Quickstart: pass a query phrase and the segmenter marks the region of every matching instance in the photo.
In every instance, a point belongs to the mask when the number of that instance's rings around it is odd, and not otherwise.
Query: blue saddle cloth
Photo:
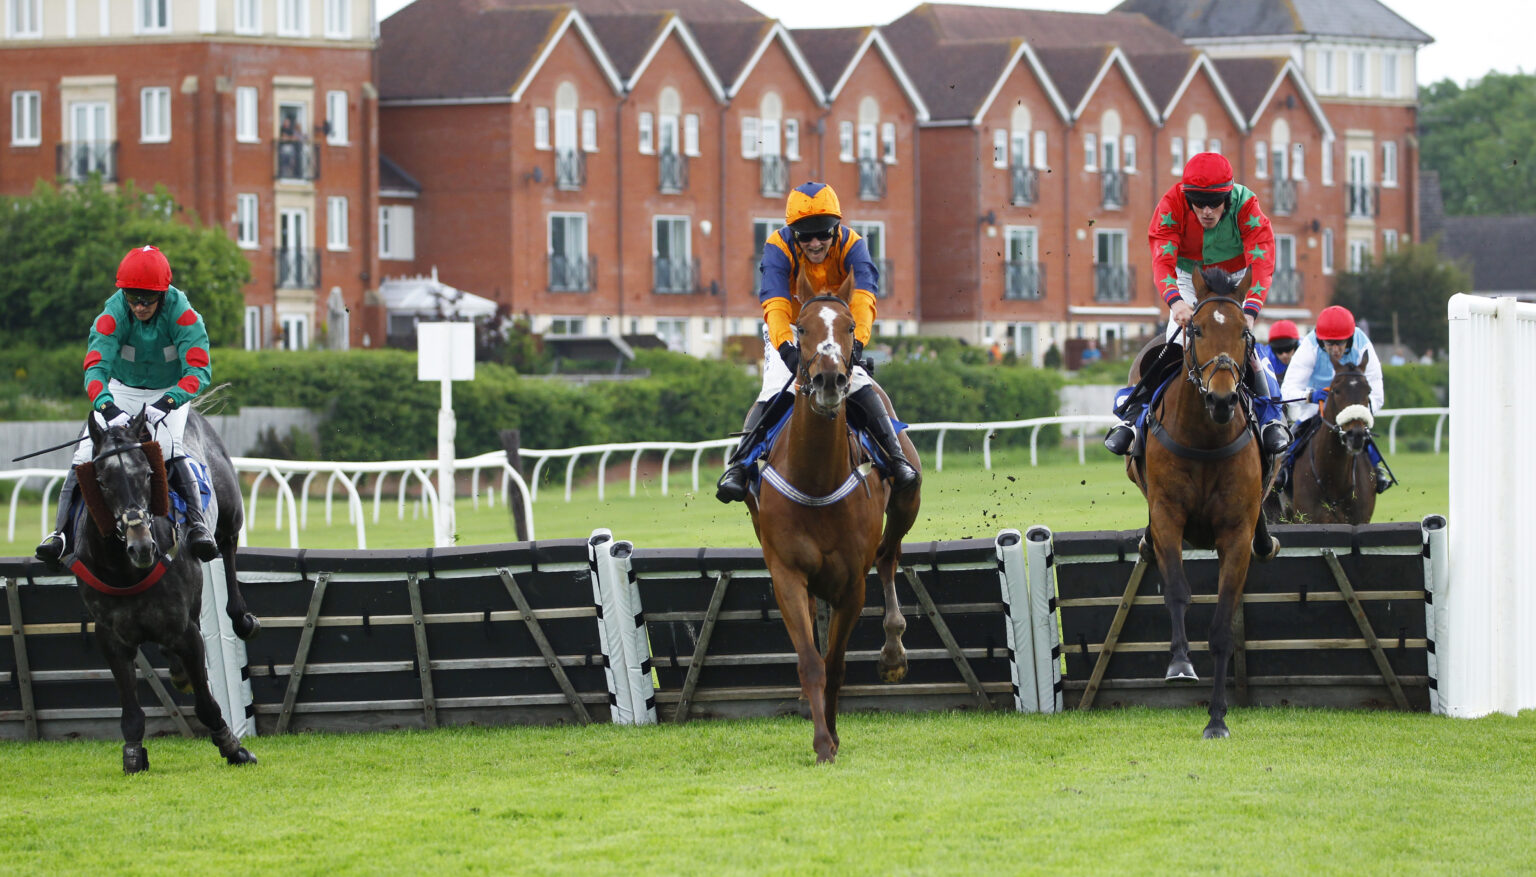
[[[745,464],[751,480],[751,489],[756,493],[760,476],[760,467],[754,464],[765,457],[779,435],[787,425],[793,413],[791,405],[766,433],[764,440],[753,447],[748,454]],[[854,428],[854,433],[862,448],[882,473],[889,474],[889,462],[875,441],[863,430]],[[909,425],[893,417],[891,423],[898,434]]]
[[[200,461],[189,459],[198,488],[199,495],[199,509],[205,509],[210,505],[212,498],[212,486],[208,468]],[[186,520],[186,499],[173,489],[169,489],[169,495],[171,506],[171,519],[178,525],[184,524]]]

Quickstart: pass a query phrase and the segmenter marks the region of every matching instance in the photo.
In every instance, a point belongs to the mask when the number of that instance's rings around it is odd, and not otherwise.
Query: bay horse
[[[1167,682],[1199,681],[1190,660],[1185,618],[1192,592],[1183,567],[1183,544],[1215,550],[1219,558],[1218,596],[1209,634],[1214,679],[1209,709],[1210,720],[1203,733],[1206,739],[1228,737],[1225,684],[1228,664],[1234,650],[1233,621],[1244,587],[1251,557],[1269,560],[1279,549],[1259,511],[1264,488],[1260,449],[1239,394],[1254,340],[1246,325],[1238,281],[1220,269],[1209,268],[1194,277],[1197,301],[1183,339],[1183,379],[1175,379],[1147,415],[1145,454],[1127,459],[1127,472],[1149,502],[1149,523],[1139,549],[1144,560],[1157,562],[1164,584],[1164,596],[1171,623],[1171,655],[1165,678]],[[1142,356],[1133,367],[1132,380],[1138,379]]]
[[[1318,427],[1297,450],[1291,476],[1281,495],[1283,509],[1288,519],[1313,523],[1361,524],[1371,522],[1376,500],[1374,468],[1365,450],[1371,440],[1374,418],[1371,411],[1370,386],[1364,371],[1370,355],[1367,350],[1358,365],[1346,365],[1330,355],[1335,370],[1326,398],[1318,405]]]
[[[144,410],[124,426],[101,429],[94,416],[87,419],[93,460],[76,468],[81,495],[88,513],[79,516],[70,544],[80,548],[64,561],[76,577],[84,605],[94,622],[97,641],[110,667],[120,696],[124,773],[147,771],[150,764],[143,743],[146,716],[138,702],[135,657],[143,642],[157,642],[165,652],[174,684],[193,693],[197,718],[207,728],[222,757],[232,766],[257,763],[227,725],[210,689],[200,624],[203,577],[202,563],[185,550],[170,519],[165,470],[159,444],[152,441]],[[206,512],[224,562],[228,612],[241,639],[250,639],[260,630],[260,622],[247,609],[236,580],[236,544],[243,521],[243,507],[234,469],[221,441],[205,418],[195,409],[189,412],[183,439],[194,457],[206,461],[213,486],[213,507]]]
[[[814,295],[802,274],[799,293],[803,303],[796,326],[800,357],[795,398],[789,421],[765,456],[761,489],[746,500],[770,576],[774,595],[798,659],[798,674],[814,727],[813,744],[818,764],[833,762],[841,744],[836,727],[838,697],[845,678],[846,646],[865,605],[867,574],[875,566],[884,589],[884,641],[877,670],[883,682],[897,683],[907,675],[907,657],[901,641],[906,625],[897,597],[895,579],[902,539],[915,521],[920,505],[920,487],[893,494],[887,481],[861,463],[861,450],[851,436],[845,404],[850,384],[854,322],[846,299],[838,295]],[[825,656],[818,652],[814,634],[815,598],[823,599],[832,609]],[[921,464],[905,432],[899,436],[908,459],[916,468]]]

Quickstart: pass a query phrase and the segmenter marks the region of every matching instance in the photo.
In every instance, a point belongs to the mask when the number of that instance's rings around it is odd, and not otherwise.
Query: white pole
[[[440,381],[441,399],[438,422],[438,515],[435,524],[435,544],[439,547],[450,547],[454,544],[455,532],[455,445],[456,425],[452,401],[452,380],[446,376]]]

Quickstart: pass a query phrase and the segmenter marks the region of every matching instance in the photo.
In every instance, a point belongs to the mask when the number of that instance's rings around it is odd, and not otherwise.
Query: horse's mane
[[[1200,274],[1210,294],[1227,297],[1235,297],[1243,279],[1216,266],[1203,267]]]

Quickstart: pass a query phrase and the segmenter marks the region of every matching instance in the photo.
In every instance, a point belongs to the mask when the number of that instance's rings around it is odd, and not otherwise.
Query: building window
[[[309,334],[309,320],[308,315],[286,314],[281,316],[282,336],[282,349],[292,351],[304,350],[308,348]]]
[[[1097,164],[1097,139],[1095,134],[1088,133],[1083,135],[1083,155],[1084,169],[1090,171],[1096,170]]]
[[[1337,86],[1336,53],[1331,50],[1319,50],[1317,54],[1317,89],[1319,94],[1328,95],[1336,94],[1338,90]]]
[[[1268,144],[1264,141],[1257,141],[1255,145],[1255,162],[1254,167],[1255,177],[1260,178],[1267,178],[1269,173],[1269,151]]]
[[[584,292],[592,289],[591,264],[588,257],[587,228],[587,218],[585,214],[575,213],[550,214],[548,245],[548,288],[552,291],[567,291]]]
[[[406,260],[414,260],[414,212],[411,206],[380,206],[379,211],[379,255],[381,259]]]
[[[1352,50],[1349,54],[1350,61],[1349,82],[1349,88],[1348,92],[1350,96],[1363,96],[1367,94],[1368,88],[1368,53],[1363,50]]]
[[[743,116],[741,120],[741,154],[743,158],[752,159],[760,157],[761,149],[760,121],[758,117],[750,116]]]
[[[41,37],[41,0],[7,0],[6,6],[7,10],[6,33],[7,38],[34,38]]]
[[[1184,142],[1181,137],[1175,136],[1170,138],[1170,172],[1177,175],[1181,175],[1185,162]]]
[[[658,293],[691,293],[697,291],[697,282],[691,259],[691,220],[684,216],[656,216],[653,225],[653,235],[654,291]]]
[[[785,161],[799,161],[801,157],[800,146],[801,148],[799,123],[797,119],[787,119],[783,121],[784,155]]]
[[[170,89],[166,87],[150,87],[141,90],[141,142],[168,142],[171,138],[170,101]]]
[[[1357,273],[1364,271],[1370,261],[1370,241],[1358,238],[1349,240],[1347,244],[1347,271]]]
[[[244,311],[244,350],[257,350],[262,348],[262,315],[260,306],[245,306]]]
[[[344,91],[328,91],[327,96],[327,118],[329,129],[327,136],[327,142],[332,145],[346,145],[349,139],[348,110],[348,93]]]
[[[1206,148],[1208,152],[1215,154],[1221,154],[1221,141],[1217,138],[1209,138]]]
[[[597,133],[597,113],[595,109],[583,109],[581,113],[581,145],[584,152],[598,152]]]
[[[243,86],[236,88],[236,141],[241,142],[259,142],[258,109],[258,91],[256,87]]]
[[[1044,130],[1036,130],[1033,134],[1033,153],[1034,167],[1039,170],[1048,170],[1048,156],[1047,152],[1048,142],[1048,133]]]
[[[170,28],[169,0],[136,0],[135,27],[135,32],[140,34],[169,32]]]
[[[12,93],[11,108],[12,116],[11,144],[17,146],[33,146],[41,144],[40,131],[40,91],[18,91]]]
[[[876,291],[877,297],[884,298],[891,294],[890,264],[887,260],[884,244],[885,222],[869,222],[849,221],[848,226],[859,235],[866,245],[868,253],[876,268],[878,281]]]
[[[1290,168],[1291,178],[1295,180],[1305,180],[1305,171],[1304,166],[1305,152],[1303,143],[1298,142],[1291,145],[1291,166]]]
[[[1122,138],[1122,154],[1123,168],[1126,172],[1136,172],[1137,156],[1136,151],[1137,147],[1135,135],[1124,135]]]
[[[1383,237],[1383,250],[1384,254],[1392,254],[1397,252],[1398,248],[1398,232],[1394,229],[1384,229],[1382,233]]]
[[[696,114],[686,114],[683,119],[683,146],[685,156],[697,157],[701,156],[700,147],[700,117]]]
[[[675,352],[686,352],[688,339],[687,326],[687,318],[658,318],[656,322],[656,330],[655,334],[665,342],[669,350]]]
[[[328,196],[327,201],[327,248],[331,250],[349,250],[348,219],[348,198],[344,196]]]
[[[237,194],[237,202],[236,221],[237,245],[244,249],[254,249],[259,246],[258,233],[258,196],[254,194]]]
[[[308,37],[309,31],[308,0],[277,0],[278,6],[278,23],[277,32],[279,36],[291,36]]]
[[[993,162],[995,168],[1006,168],[1008,163],[1008,132],[1004,129],[995,129],[993,139]]]
[[[850,121],[839,122],[839,160],[850,163],[854,161],[854,124]]]
[[[259,35],[261,31],[261,0],[236,0],[234,30],[237,35]]]
[[[886,164],[896,164],[896,127],[894,123],[881,123],[882,158]]]
[[[340,39],[349,39],[351,35],[351,0],[324,0],[324,34],[327,38]]]
[[[1323,141],[1321,157],[1321,181],[1324,185],[1331,186],[1335,184],[1334,173],[1334,141],[1330,138]]]
[[[1384,97],[1398,97],[1400,92],[1399,57],[1397,53],[1387,51],[1382,58],[1382,93]]]
[[[535,107],[534,112],[534,145],[536,149],[547,150],[551,149],[550,138],[550,115],[548,107]]]
[[[1005,230],[1006,248],[1005,280],[1003,298],[1008,299],[1020,299],[1031,300],[1040,298],[1041,293],[1038,254],[1038,230],[1033,227],[1008,226]]]
[[[1398,183],[1398,144],[1394,141],[1387,141],[1382,143],[1382,155],[1381,184],[1385,187],[1396,187]]]
[[[1334,271],[1335,249],[1335,238],[1333,229],[1323,229],[1322,236],[1322,273],[1331,275]]]
[[[642,154],[654,154],[655,150],[654,137],[655,126],[653,112],[641,112],[638,116],[638,151]]]

